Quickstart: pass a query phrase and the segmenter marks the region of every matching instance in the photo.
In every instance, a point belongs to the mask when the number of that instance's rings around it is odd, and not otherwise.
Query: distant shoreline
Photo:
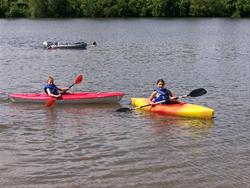
[[[208,0],[177,0],[173,1],[169,0],[122,0],[116,1],[98,0],[93,0],[89,1],[85,0],[62,0],[58,1],[40,0],[9,0],[0,2],[0,18],[63,18],[67,19],[76,18],[194,18],[198,17],[207,18],[250,18],[250,0]]]

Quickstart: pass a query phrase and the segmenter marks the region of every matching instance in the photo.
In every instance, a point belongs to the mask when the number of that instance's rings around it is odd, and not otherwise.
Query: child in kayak
[[[47,83],[44,88],[45,94],[46,92],[49,96],[57,98],[60,98],[63,92],[65,92],[69,89],[68,87],[64,88],[59,88],[54,84],[54,80],[52,76],[49,76],[47,82]]]
[[[160,103],[165,104],[175,103],[177,102],[176,98],[171,91],[164,87],[165,85],[165,83],[163,79],[159,79],[156,84],[157,84],[157,88],[154,91],[150,96],[149,99],[150,104]]]

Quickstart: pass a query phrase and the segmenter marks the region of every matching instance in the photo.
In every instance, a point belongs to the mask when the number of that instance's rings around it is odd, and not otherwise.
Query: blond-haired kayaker
[[[54,78],[51,76],[49,76],[47,80],[47,83],[44,88],[45,94],[46,92],[49,96],[57,98],[60,98],[63,92],[67,91],[69,89],[68,87],[62,88],[58,88],[54,83]]]

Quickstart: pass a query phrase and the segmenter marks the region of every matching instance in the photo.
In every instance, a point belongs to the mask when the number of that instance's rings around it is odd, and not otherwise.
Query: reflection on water
[[[156,134],[160,135],[169,134],[176,134],[179,136],[187,137],[186,136],[194,138],[195,137],[200,137],[210,133],[211,129],[213,125],[213,119],[188,118],[171,116],[161,115],[155,113],[151,113],[143,110],[136,110],[136,114],[143,117],[147,118],[148,122],[149,120],[151,125],[150,130]]]
[[[0,124],[0,132],[1,130],[1,129],[5,129],[9,127],[9,126],[4,124]]]
[[[151,113],[144,110],[138,110],[140,109],[136,110],[136,113],[143,115],[151,119],[154,119],[167,126],[178,126],[178,125],[183,127],[198,128],[196,129],[208,128],[212,126],[213,120],[213,119],[192,118],[179,117],[175,116],[171,116],[163,115],[155,113]]]

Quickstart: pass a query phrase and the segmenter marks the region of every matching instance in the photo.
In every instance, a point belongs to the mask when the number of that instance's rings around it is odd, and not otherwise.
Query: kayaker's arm
[[[169,97],[170,101],[175,102],[177,101],[178,97],[177,97],[169,90],[168,89],[169,95]]]
[[[70,89],[68,88],[70,87],[66,87],[64,88],[57,88],[58,90],[64,92]]]
[[[153,101],[153,100],[156,96],[157,92],[156,91],[152,92],[152,93],[148,99],[149,100],[149,104],[155,104]]]
[[[60,93],[57,95],[56,95],[52,93],[51,92],[49,88],[46,89],[48,95],[52,97],[58,98],[61,97],[61,93]]]

